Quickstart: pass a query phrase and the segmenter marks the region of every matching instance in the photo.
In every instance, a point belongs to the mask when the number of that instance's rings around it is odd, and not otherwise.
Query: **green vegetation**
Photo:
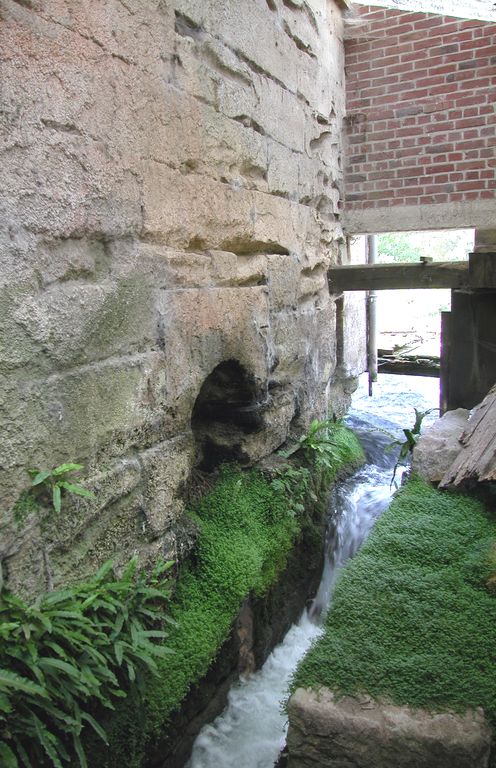
[[[106,563],[90,582],[43,595],[31,607],[5,590],[0,593],[0,764],[6,768],[76,765],[87,768],[88,762],[81,738],[88,726],[106,743],[107,736],[99,721],[103,708],[112,709],[117,698],[125,697],[128,690],[141,691],[146,673],[157,672],[157,661],[171,652],[162,642],[167,635],[163,630],[164,607],[169,597],[169,589],[163,578],[164,566],[158,566],[150,578],[136,574],[136,561],[132,560],[120,579],[113,577],[111,563]]]
[[[28,470],[32,480],[31,485],[32,487],[31,492],[35,489],[41,489],[43,495],[49,493],[49,499],[55,511],[60,513],[61,509],[62,492],[65,491],[75,495],[82,496],[88,498],[94,498],[94,494],[80,484],[72,482],[67,479],[69,475],[83,469],[83,465],[72,463],[65,463],[50,470],[45,470],[41,471],[37,469]]]
[[[200,501],[192,514],[199,528],[198,548],[194,562],[184,566],[179,575],[170,615],[177,623],[170,633],[167,644],[175,652],[160,665],[160,675],[149,682],[145,697],[145,716],[138,721],[133,701],[121,708],[114,724],[115,732],[111,742],[110,765],[141,766],[145,741],[158,736],[173,711],[178,708],[191,686],[205,674],[230,631],[231,625],[245,597],[252,591],[262,595],[283,567],[300,525],[294,516],[289,514],[285,497],[272,488],[269,482],[258,471],[242,472],[238,467],[222,467],[219,479],[213,490]]]
[[[379,262],[418,262],[421,257],[428,257],[438,261],[462,260],[467,258],[467,254],[473,247],[473,230],[454,230],[450,231],[390,233],[386,233],[378,235]]]
[[[431,408],[425,411],[420,411],[414,407],[415,416],[415,420],[412,428],[406,428],[402,429],[405,439],[404,441],[396,439],[393,433],[383,429],[375,430],[388,435],[392,438],[392,442],[386,447],[385,451],[388,452],[393,450],[399,448],[398,458],[393,469],[393,473],[391,482],[391,486],[394,484],[397,471],[399,466],[404,466],[408,462],[420,436],[423,421],[425,417],[434,411],[439,411],[439,408]]]
[[[396,703],[437,710],[449,709],[461,712],[470,707],[483,707],[492,720],[496,721],[496,600],[486,585],[494,571],[494,543],[496,539],[496,524],[477,500],[436,490],[417,477],[412,477],[380,519],[362,550],[344,570],[338,581],[332,608],[326,621],[325,632],[298,668],[292,688],[328,686],[341,695],[364,693],[386,698]]]
[[[199,504],[194,513],[200,532],[196,562],[181,573],[172,607],[172,616],[177,622],[177,628],[171,636],[171,647],[176,651],[172,664],[168,663],[165,690],[161,692],[157,705],[160,713],[172,711],[182,700],[191,683],[205,673],[217,650],[228,634],[233,620],[243,601],[250,591],[263,595],[283,567],[299,526],[297,521],[287,513],[287,505],[283,496],[274,492],[263,476],[257,471],[245,473],[234,467],[224,467],[216,487]]]
[[[311,522],[302,514],[304,494],[300,496],[301,506],[297,514],[289,496],[293,481],[289,463],[286,478],[284,472],[271,481],[258,470],[244,472],[233,466],[222,467],[217,484],[196,506],[190,513],[199,527],[198,547],[194,561],[184,566],[179,575],[170,614],[177,623],[170,633],[167,644],[175,652],[161,666],[161,675],[150,681],[145,698],[145,707],[139,718],[132,700],[122,707],[114,720],[110,754],[102,755],[101,764],[114,767],[124,764],[129,768],[140,768],[146,741],[157,738],[173,712],[178,709],[191,686],[206,673],[229,632],[242,603],[249,593],[264,594],[285,566],[290,551],[299,532]],[[346,465],[359,463],[364,454],[355,436],[341,424],[326,424],[326,436],[332,435],[333,465],[328,471],[328,477],[334,476]],[[308,448],[310,468],[301,466],[293,470],[301,477],[313,477],[320,462]],[[298,447],[292,453],[296,455]]]
[[[345,464],[355,463],[362,457],[358,441],[342,424],[315,424],[292,452],[294,459],[277,478],[269,479],[259,471],[244,472],[235,467],[222,467],[216,486],[189,511],[200,531],[195,555],[179,572],[172,601],[163,574],[167,566],[159,565],[150,578],[136,572],[136,560],[132,561],[121,578],[115,579],[109,562],[89,582],[43,595],[31,606],[4,590],[0,594],[0,764],[9,768],[76,765],[87,768],[87,754],[92,754],[91,764],[140,767],[147,745],[159,736],[173,711],[177,710],[192,684],[198,681],[207,671],[227,636],[243,601],[250,593],[262,596],[285,567],[296,537],[311,523],[302,502],[323,480],[330,481]],[[87,497],[93,494],[66,478],[83,467],[66,463],[49,471],[32,470],[32,489],[23,498],[21,511],[27,515],[31,510],[52,506],[59,513],[64,491]],[[292,467],[299,478],[306,478],[298,509],[289,497],[294,479]],[[118,699],[124,699],[112,715]]]
[[[350,468],[360,465],[364,459],[363,449],[355,436],[342,422],[330,419],[324,421],[312,420],[308,431],[290,448],[279,453],[285,458],[292,458],[294,464],[287,464],[276,472],[276,476],[272,483],[274,487],[285,492],[293,509],[297,511],[303,510],[305,499],[309,496],[312,501],[317,502],[325,493],[330,484],[335,481],[343,467]]]
[[[423,253],[421,247],[413,241],[409,233],[386,233],[378,235],[378,249],[380,256],[380,261],[385,263],[402,262],[418,262]]]
[[[44,508],[51,507],[58,513],[61,511],[63,494],[67,493],[92,499],[94,498],[94,494],[82,485],[73,481],[71,475],[83,469],[83,465],[72,463],[64,463],[51,470],[28,469],[28,473],[31,477],[31,487],[20,495],[13,509],[14,519],[19,527],[23,526],[27,517],[31,514],[39,514]]]

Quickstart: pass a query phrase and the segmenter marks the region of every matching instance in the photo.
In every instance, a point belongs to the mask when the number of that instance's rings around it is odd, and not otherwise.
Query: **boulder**
[[[490,750],[491,732],[481,710],[469,711],[462,715],[450,713],[434,713],[375,701],[366,696],[337,699],[329,689],[323,688],[318,691],[298,689],[289,701],[289,730],[288,734],[289,768],[363,768],[487,768]]]
[[[457,457],[461,449],[460,438],[466,426],[470,411],[460,408],[455,410],[446,412],[442,417],[427,428],[421,435],[413,452],[412,470],[432,483],[439,483],[446,472]]]

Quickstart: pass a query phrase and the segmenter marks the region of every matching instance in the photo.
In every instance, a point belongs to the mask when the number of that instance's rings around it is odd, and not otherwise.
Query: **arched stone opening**
[[[255,380],[237,360],[228,360],[219,364],[205,379],[194,405],[191,422],[197,446],[197,467],[203,471],[210,472],[223,462],[235,461],[244,464],[249,463],[250,457],[246,450],[245,441],[246,436],[261,431],[264,426]]]

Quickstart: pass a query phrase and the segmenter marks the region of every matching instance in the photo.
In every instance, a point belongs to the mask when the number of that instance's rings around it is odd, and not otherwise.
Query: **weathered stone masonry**
[[[347,138],[345,225],[349,233],[461,227],[494,228],[496,119],[496,31],[494,23],[369,6],[356,6],[361,23],[350,30],[351,39],[346,42]]]
[[[12,587],[34,592],[90,573],[109,556],[121,563],[137,551],[144,562],[160,553],[175,558],[180,548],[178,522],[183,510],[182,491],[201,448],[202,426],[218,421],[221,450],[251,462],[279,447],[292,427],[299,430],[310,418],[344,406],[348,379],[362,368],[359,323],[345,341],[341,317],[336,338],[335,304],[326,286],[326,267],[342,257],[342,233],[339,221],[342,122],[344,110],[342,16],[333,0],[169,0],[33,0],[29,3],[1,0],[1,107],[0,440],[1,556],[3,573]],[[20,525],[14,521],[14,504],[28,484],[27,467],[49,468],[69,459],[83,462],[97,501],[70,502],[61,516],[51,513],[42,521],[32,514]],[[190,421],[197,397],[213,371],[212,392],[244,393],[232,412],[256,414],[240,430],[204,402],[194,435]]]

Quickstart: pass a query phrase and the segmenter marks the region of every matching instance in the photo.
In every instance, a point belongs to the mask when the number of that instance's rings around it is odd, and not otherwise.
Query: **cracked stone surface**
[[[328,293],[326,274],[329,264],[347,259],[339,217],[344,83],[341,11],[334,2],[179,0],[111,0],[103,4],[83,0],[2,0],[0,44],[2,75],[0,126],[0,552],[3,574],[13,588],[28,594],[88,575],[109,556],[119,565],[136,552],[144,564],[158,555],[176,551],[174,526],[184,512],[183,491],[198,455],[190,418],[204,379],[223,361],[236,359],[253,381],[257,400],[263,403],[263,427],[242,437],[241,453],[252,463],[278,448],[291,431],[302,431],[311,418],[342,412],[349,397],[350,379],[362,371],[364,355],[363,314],[352,308],[352,323],[336,322],[335,298]],[[86,465],[82,480],[97,493],[95,501],[66,499],[60,520],[53,511],[21,517],[16,502],[29,484],[26,467],[50,468],[70,459]]]
[[[288,768],[313,768],[317,765],[325,768],[421,768],[487,768],[491,741],[491,731],[481,709],[460,715],[446,712],[434,713],[378,702],[366,696],[336,699],[329,689],[323,688],[318,691],[311,691],[299,688],[289,701]]]

